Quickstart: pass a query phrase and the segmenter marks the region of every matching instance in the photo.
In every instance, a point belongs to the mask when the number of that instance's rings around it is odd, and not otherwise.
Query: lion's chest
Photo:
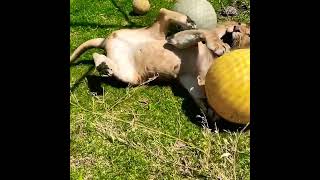
[[[107,44],[107,48],[108,56],[112,59],[122,61],[132,60],[133,57],[136,51],[142,46],[147,43],[154,41],[154,39],[149,36],[145,33],[135,30],[125,31],[121,31],[121,30],[112,34],[109,38]]]

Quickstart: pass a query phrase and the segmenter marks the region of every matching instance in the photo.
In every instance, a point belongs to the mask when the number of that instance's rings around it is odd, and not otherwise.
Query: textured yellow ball
[[[238,49],[225,54],[220,57],[216,59],[210,68],[206,76],[205,88],[208,101],[210,105],[220,116],[229,121],[234,123],[243,124],[247,124],[250,120],[250,49]]]
[[[133,0],[133,9],[134,13],[139,14],[137,15],[142,15],[148,12],[150,8],[150,4],[148,0]]]

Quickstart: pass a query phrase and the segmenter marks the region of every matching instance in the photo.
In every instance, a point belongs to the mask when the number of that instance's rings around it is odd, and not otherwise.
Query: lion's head
[[[235,22],[233,21],[229,21],[222,23],[221,26],[225,26],[226,30],[226,31],[225,35],[221,38],[225,43],[229,44],[232,49],[250,48],[250,25],[248,24]]]

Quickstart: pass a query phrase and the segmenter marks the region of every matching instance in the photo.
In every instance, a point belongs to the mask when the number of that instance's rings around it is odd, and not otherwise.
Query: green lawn
[[[154,83],[148,86],[141,86],[133,88],[112,79],[100,78],[94,68],[92,58],[92,52],[102,52],[96,48],[82,55],[77,63],[72,64],[70,69],[71,77],[71,91],[70,102],[71,106],[70,123],[71,128],[70,133],[71,146],[70,153],[71,179],[205,179],[249,179],[250,173],[250,131],[225,131],[221,128],[217,131],[212,132],[200,124],[196,122],[194,117],[198,112],[197,108],[188,95],[177,83],[169,84],[160,84]],[[105,37],[113,31],[126,27],[139,27],[148,25],[152,23],[161,7],[171,8],[174,0],[150,0],[152,10],[144,16],[131,16],[131,0],[71,0],[70,16],[71,20],[70,29],[70,53],[83,42],[89,39],[99,37]],[[222,3],[225,7],[232,2],[226,1],[211,1],[218,13]],[[234,18],[243,22],[251,22],[247,11]],[[220,21],[227,18],[219,18]]]

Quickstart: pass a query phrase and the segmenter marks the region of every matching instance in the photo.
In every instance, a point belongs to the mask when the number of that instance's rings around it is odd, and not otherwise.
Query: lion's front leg
[[[180,49],[188,48],[188,47],[196,45],[200,42],[203,42],[207,47],[209,49],[214,53],[219,56],[220,56],[226,52],[230,52],[230,46],[226,43],[225,43],[220,39],[220,35],[222,37],[224,31],[220,29],[219,30],[213,31],[193,30],[187,30],[179,32],[167,38],[167,43],[172,45]]]

